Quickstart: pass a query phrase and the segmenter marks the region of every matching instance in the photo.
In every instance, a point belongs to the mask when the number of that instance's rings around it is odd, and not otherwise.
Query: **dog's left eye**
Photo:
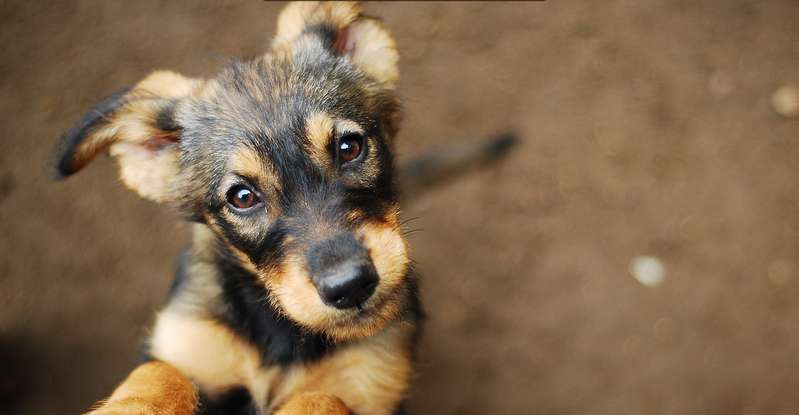
[[[260,199],[254,191],[245,185],[238,184],[229,189],[226,196],[228,204],[237,210],[242,211],[249,210],[260,203]]]
[[[353,133],[349,133],[340,138],[336,144],[336,152],[337,158],[340,162],[344,163],[352,161],[358,158],[363,151],[364,145],[364,139],[361,134]]]

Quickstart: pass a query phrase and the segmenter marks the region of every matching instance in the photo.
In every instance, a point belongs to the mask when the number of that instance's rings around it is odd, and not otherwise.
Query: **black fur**
[[[161,130],[167,132],[175,132],[180,130],[180,126],[175,122],[175,106],[174,102],[168,102],[158,113],[155,121],[156,123],[156,127]]]
[[[335,54],[336,30],[323,25],[308,29],[320,38],[294,51],[290,59],[279,58],[230,63],[214,81],[214,88],[207,93],[183,97],[179,105],[164,98],[146,119],[164,132],[173,132],[181,164],[170,189],[185,217],[205,223],[213,233],[213,246],[196,246],[182,255],[170,293],[170,306],[181,307],[181,297],[203,304],[183,303],[185,307],[201,307],[199,316],[216,320],[259,351],[263,367],[292,365],[316,362],[339,349],[350,346],[347,341],[335,342],[320,332],[306,330],[272,305],[264,275],[272,277],[288,257],[303,258],[312,274],[319,278],[343,262],[357,260],[373,266],[365,242],[355,237],[365,223],[393,222],[397,200],[391,151],[398,120],[398,103],[392,92],[379,85],[345,58]],[[345,164],[340,162],[330,145],[330,154],[319,154],[321,145],[307,137],[308,119],[318,113],[357,124],[366,138],[363,148],[366,156]],[[127,88],[103,100],[65,135],[57,167],[63,177],[80,169],[73,157],[82,140],[126,102]],[[238,387],[212,401],[201,394],[201,414],[251,414],[255,411],[250,394]],[[262,197],[263,204],[247,213],[228,207],[225,186],[247,184]],[[422,318],[416,277],[409,275],[396,298],[404,300],[401,319],[417,322]],[[248,178],[241,175],[258,173],[230,171],[231,161],[243,149],[251,151],[270,171],[262,177]],[[213,268],[194,274],[193,260]],[[222,294],[206,287],[200,284],[218,284]],[[330,140],[341,138],[334,132]],[[244,252],[246,260],[235,254]]]
[[[310,333],[284,317],[267,302],[267,293],[263,286],[256,281],[257,277],[239,266],[224,246],[220,246],[217,262],[219,282],[223,292],[221,307],[214,307],[212,311],[216,320],[233,330],[259,350],[265,366],[276,364],[285,366],[297,363],[304,363],[316,361],[335,349],[334,343],[322,335]],[[184,250],[179,257],[174,279],[169,289],[167,303],[178,297],[191,278],[188,269],[192,258],[189,250]],[[146,345],[143,350],[141,362],[152,360]]]
[[[342,262],[365,263],[369,261],[369,253],[350,233],[341,233],[332,237],[314,244],[308,251],[306,255],[306,261],[308,269],[313,278],[320,276],[326,271]]]
[[[213,399],[209,399],[206,395],[201,392],[199,396],[199,406],[196,415],[258,415],[258,409],[253,403],[251,396],[245,388],[234,388]]]
[[[227,240],[248,255],[258,267],[274,262],[282,238],[287,235],[302,239],[307,232],[310,217],[320,216],[331,225],[341,227],[342,231],[350,230],[358,224],[346,221],[346,215],[357,208],[369,219],[381,219],[396,203],[390,148],[387,142],[386,117],[382,112],[396,109],[371,92],[367,93],[358,74],[331,55],[316,54],[301,61],[303,65],[266,67],[261,61],[231,63],[218,79],[222,86],[220,96],[192,105],[192,114],[183,117],[181,145],[185,164],[196,166],[192,182],[204,184],[205,202],[188,209],[206,209],[223,231]],[[274,168],[281,188],[277,200],[265,200],[266,210],[277,209],[282,213],[279,224],[268,224],[263,219],[253,226],[264,226],[257,240],[248,240],[225,215],[225,190],[219,187],[225,171],[215,166],[224,166],[231,150],[243,145],[251,149]],[[306,136],[306,123],[310,115],[317,111],[359,122],[371,139],[365,148],[376,161],[379,174],[368,182],[359,182],[363,160],[339,167],[339,177],[332,179],[310,156],[313,150]],[[299,80],[306,83],[288,88],[283,84]],[[379,104],[375,109],[368,102],[376,99]],[[268,189],[259,189],[253,186],[257,192],[268,193]],[[324,84],[331,90],[318,89]],[[231,107],[229,102],[236,102],[239,106]],[[253,235],[252,229],[248,229],[247,235]]]
[[[316,361],[336,348],[333,342],[321,335],[307,332],[291,321],[281,316],[267,301],[267,293],[262,284],[258,283],[255,276],[242,268],[235,262],[221,256],[218,262],[225,306],[223,314],[216,317],[258,348],[262,355],[265,365],[276,364],[285,366],[295,363]]]
[[[394,130],[392,115],[397,111],[397,104],[391,95],[367,88],[368,81],[344,61],[321,48],[317,50],[299,52],[294,64],[288,65],[255,61],[231,63],[216,80],[221,86],[219,95],[200,101],[191,101],[176,118],[182,129],[181,138],[182,159],[185,165],[193,166],[191,183],[204,184],[205,190],[212,188],[216,192],[206,192],[207,199],[199,207],[196,203],[185,207],[190,211],[221,204],[220,195],[225,192],[215,188],[224,172],[216,167],[224,164],[232,149],[245,144],[272,165],[283,187],[282,202],[300,204],[319,192],[335,196],[346,191],[372,196],[358,201],[358,206],[379,213],[384,204],[379,201],[392,201],[394,192],[391,170],[390,146],[387,142]],[[379,175],[370,182],[349,186],[326,182],[326,176],[309,157],[309,143],[305,135],[306,122],[310,114],[317,111],[327,113],[337,118],[353,120],[361,126],[371,138],[366,149],[377,159]],[[341,168],[341,179],[354,183],[359,177],[358,162]]]

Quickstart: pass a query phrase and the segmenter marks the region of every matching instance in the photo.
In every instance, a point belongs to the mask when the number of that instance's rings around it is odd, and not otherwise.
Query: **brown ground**
[[[521,134],[524,143],[506,162],[424,195],[406,207],[421,232],[413,235],[414,256],[424,276],[424,296],[430,316],[422,348],[422,371],[410,404],[415,413],[670,414],[794,414],[799,408],[799,121],[780,118],[769,108],[769,96],[780,84],[799,81],[799,3],[794,1],[612,1],[491,4],[370,4],[367,11],[385,17],[403,52],[401,91],[408,111],[399,150],[405,156],[513,127]],[[163,297],[186,232],[172,214],[139,199],[118,185],[113,165],[105,159],[66,183],[50,183],[45,166],[55,139],[101,96],[139,79],[153,68],[172,68],[193,76],[212,75],[228,57],[256,54],[267,46],[280,4],[203,2],[107,2],[97,0],[60,2],[0,1],[0,234],[0,413],[75,414],[108,392],[133,365],[138,344]],[[659,256],[668,271],[663,285],[651,288],[640,285],[627,272],[632,257],[645,254]]]

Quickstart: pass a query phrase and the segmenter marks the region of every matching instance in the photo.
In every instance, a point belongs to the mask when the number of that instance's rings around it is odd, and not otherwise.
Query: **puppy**
[[[118,161],[122,182],[143,197],[175,208],[193,224],[191,245],[183,252],[167,305],[158,314],[147,345],[146,360],[91,414],[270,414],[390,414],[400,412],[414,372],[414,348],[421,316],[416,279],[410,269],[406,244],[401,230],[391,148],[401,115],[394,91],[398,78],[398,53],[393,39],[378,20],[364,16],[355,3],[291,3],[280,14],[270,52],[247,61],[233,61],[213,79],[193,79],[168,71],[158,71],[101,101],[62,138],[56,169],[64,178],[79,171],[99,153],[107,151]]]

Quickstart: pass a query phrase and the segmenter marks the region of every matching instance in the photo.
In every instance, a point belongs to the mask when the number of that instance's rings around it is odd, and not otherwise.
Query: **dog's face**
[[[279,20],[277,37],[270,53],[247,62],[233,62],[212,80],[189,79],[170,72],[155,72],[131,89],[108,98],[66,135],[58,168],[63,175],[73,174],[105,147],[119,160],[123,182],[146,198],[175,205],[191,219],[204,223],[213,231],[224,254],[252,272],[265,287],[276,307],[301,326],[341,339],[369,336],[399,315],[406,297],[407,252],[398,222],[398,209],[392,178],[392,141],[399,116],[393,90],[397,77],[397,53],[391,38],[378,22],[361,16],[357,5],[349,3],[296,3],[286,7]]]

